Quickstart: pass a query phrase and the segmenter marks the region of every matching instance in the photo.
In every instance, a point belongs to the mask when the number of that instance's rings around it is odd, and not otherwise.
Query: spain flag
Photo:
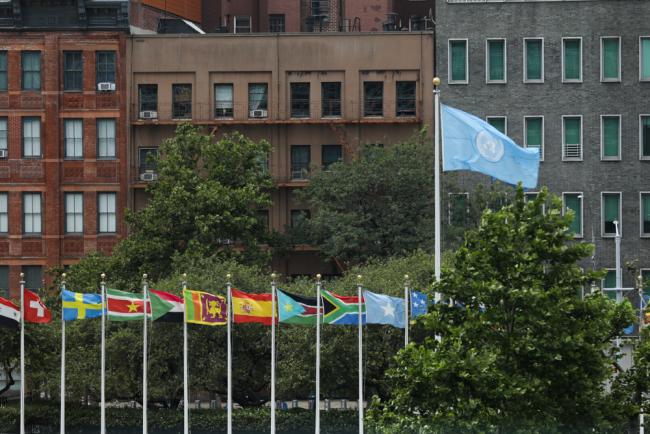
[[[235,323],[260,323],[266,325],[271,325],[273,316],[272,307],[272,293],[256,294],[251,294],[243,292],[233,288],[231,289],[232,309]],[[276,311],[275,320],[277,324],[278,319]]]

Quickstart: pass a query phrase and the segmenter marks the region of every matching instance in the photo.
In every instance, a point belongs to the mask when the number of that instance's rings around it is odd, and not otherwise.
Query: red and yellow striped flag
[[[233,288],[231,292],[233,316],[235,323],[261,323],[267,325],[272,325],[272,293],[252,294],[243,292]],[[276,312],[275,320],[277,324],[278,318]]]

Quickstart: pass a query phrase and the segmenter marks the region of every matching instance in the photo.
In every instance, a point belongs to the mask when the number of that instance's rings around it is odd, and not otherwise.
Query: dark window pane
[[[219,118],[222,117],[227,117],[229,118],[233,117],[234,102],[233,99],[233,84],[215,84],[214,88],[215,102],[215,117]]]
[[[278,33],[285,32],[285,14],[273,14],[269,16],[269,32],[274,33]]]
[[[141,84],[138,86],[139,98],[139,112],[148,111],[153,111],[157,112],[157,84]]]
[[[96,54],[96,83],[115,83],[115,51],[98,51]]]
[[[311,217],[310,212],[309,210],[291,210],[291,227],[297,227],[301,224],[306,220],[307,220]]]
[[[398,81],[396,84],[396,99],[397,105],[396,116],[416,116],[416,85],[415,81]]]
[[[0,51],[0,90],[7,90],[8,83],[7,66],[7,51]]]
[[[342,160],[342,145],[322,145],[322,163],[323,169],[327,169],[331,164],[338,162]]]
[[[172,84],[172,115],[174,119],[191,119],[192,115],[192,84]]]
[[[323,82],[321,85],[322,109],[322,116],[327,117],[332,116],[337,117],[341,116],[341,82]]]
[[[535,40],[526,40],[525,44],[526,46],[526,80],[542,80],[542,54],[543,50],[541,38]]]
[[[310,106],[309,102],[310,96],[310,83],[291,83],[290,87],[291,91],[291,117],[298,118],[310,117]]]
[[[307,179],[309,173],[310,157],[310,145],[292,145],[291,150],[291,179]]]
[[[248,88],[249,102],[249,117],[268,117],[268,83],[250,83]]]
[[[142,173],[149,171],[155,172],[157,167],[156,159],[158,156],[158,148],[139,148],[139,172]]]
[[[650,116],[645,116],[641,118],[641,130],[642,152],[642,157],[650,157]]]
[[[0,267],[0,297],[7,298],[9,294],[9,267],[5,265]]]
[[[604,234],[615,234],[616,230],[615,226],[613,222],[619,220],[619,210],[620,202],[619,204],[620,196],[617,194],[603,194],[603,208],[604,230]]]
[[[642,225],[644,234],[650,234],[650,194],[641,194],[641,201]]]
[[[36,51],[26,51],[21,54],[22,68],[22,90],[40,90],[41,86],[41,61],[40,52]]]
[[[41,266],[22,266],[22,271],[24,274],[25,288],[31,290],[37,290],[43,287],[43,275]]]
[[[82,53],[79,51],[72,51],[68,52],[64,52],[64,90],[69,91],[78,91],[82,90],[83,80],[83,74]]]
[[[364,116],[383,116],[383,82],[364,82]]]

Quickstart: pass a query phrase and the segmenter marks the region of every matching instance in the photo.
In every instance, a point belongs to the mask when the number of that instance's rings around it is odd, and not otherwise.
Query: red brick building
[[[95,251],[109,253],[125,232],[123,213],[127,200],[126,43],[128,31],[128,1],[106,2],[92,1],[62,5],[58,2],[14,0],[9,3],[0,3],[0,129],[0,294],[18,295],[19,274],[25,272],[26,287],[37,288],[42,286],[48,268],[73,263],[86,254]]]

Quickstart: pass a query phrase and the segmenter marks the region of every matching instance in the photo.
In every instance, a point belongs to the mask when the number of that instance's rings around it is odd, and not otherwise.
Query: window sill
[[[100,237],[115,237],[117,236],[117,232],[97,232],[97,236]]]
[[[42,158],[42,156],[22,156],[21,158],[25,160],[41,160]]]
[[[83,93],[83,89],[64,89],[63,92],[64,94],[68,94],[79,93],[79,94]]]
[[[321,118],[324,119],[341,119],[342,117],[342,115],[338,114],[340,115],[322,115]]]
[[[601,83],[621,83],[621,79],[620,78],[614,79],[605,79],[601,78]]]
[[[582,84],[584,80],[580,79],[563,79],[562,82],[564,84]]]
[[[611,234],[605,234],[601,233],[601,238],[615,238],[616,236],[617,235],[613,233]]]
[[[644,161],[650,161],[650,156],[640,156],[639,160]]]
[[[64,162],[67,161],[83,161],[84,159],[84,157],[82,156],[80,157],[64,157]]]
[[[41,239],[42,237],[42,233],[23,233],[22,236],[23,238],[34,239]]]
[[[499,84],[504,85],[502,84],[507,84],[507,80],[490,80],[485,82],[487,83],[485,84]]]
[[[99,161],[116,161],[117,159],[117,157],[115,156],[111,157],[97,157],[96,160]]]
[[[584,160],[581,158],[571,158],[563,157],[562,160],[564,162],[581,162]]]
[[[544,84],[544,80],[542,79],[540,80],[524,80],[523,83],[526,84]]]
[[[64,232],[64,237],[69,238],[83,238],[84,234],[83,232],[76,232],[72,233],[66,232],[65,234]]]
[[[622,161],[621,157],[620,156],[616,157],[611,157],[601,156],[601,161],[606,162],[618,162]]]
[[[366,118],[375,118],[375,119],[379,118],[383,118],[385,116],[382,114],[376,114],[378,115],[372,114],[368,114],[370,115],[364,114],[363,117]]]
[[[467,85],[470,83],[467,81],[449,81],[448,84],[451,85]]]

